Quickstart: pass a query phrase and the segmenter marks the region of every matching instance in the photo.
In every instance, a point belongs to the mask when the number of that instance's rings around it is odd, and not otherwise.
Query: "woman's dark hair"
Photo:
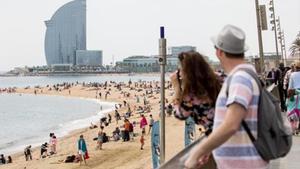
[[[182,101],[184,97],[189,95],[192,94],[198,98],[208,97],[213,104],[214,104],[216,100],[221,87],[221,85],[215,73],[207,62],[202,55],[197,52],[193,51],[188,51],[190,52],[183,52],[178,55],[181,66],[182,78],[182,93],[179,99],[181,101]]]

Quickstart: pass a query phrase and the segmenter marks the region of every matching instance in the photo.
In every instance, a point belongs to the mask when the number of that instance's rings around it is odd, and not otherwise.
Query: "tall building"
[[[55,64],[71,64],[76,65],[76,50],[86,50],[86,0],[74,0],[64,5],[55,12],[51,19],[45,22],[47,28],[46,32],[45,43],[45,48],[46,60],[48,65]]]

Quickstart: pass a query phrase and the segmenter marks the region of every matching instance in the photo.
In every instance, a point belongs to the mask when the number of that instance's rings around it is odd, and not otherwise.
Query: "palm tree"
[[[296,37],[296,38],[292,44],[290,48],[291,54],[291,56],[296,56],[297,53],[300,58],[300,31],[297,36]]]

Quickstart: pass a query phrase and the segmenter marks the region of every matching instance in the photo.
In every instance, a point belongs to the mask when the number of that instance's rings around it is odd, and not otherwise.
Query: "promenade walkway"
[[[300,169],[300,136],[293,136],[293,145],[290,152],[289,153],[286,157],[276,160],[273,161],[272,160],[270,169]],[[278,88],[277,87],[277,86],[273,84],[266,89],[269,91],[271,91],[272,94],[278,98],[279,98],[279,95],[278,90],[273,90]]]
[[[271,164],[271,168],[269,169],[300,169],[300,136],[293,136],[293,145],[291,149],[291,150],[287,156],[278,160],[272,161]]]

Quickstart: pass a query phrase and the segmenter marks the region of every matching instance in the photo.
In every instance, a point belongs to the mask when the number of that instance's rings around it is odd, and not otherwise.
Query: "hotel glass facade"
[[[48,65],[57,64],[69,64],[76,65],[76,50],[86,50],[86,0],[74,0],[64,5],[55,12],[51,19],[45,22],[47,28],[46,32],[45,41],[45,50],[46,60]]]

